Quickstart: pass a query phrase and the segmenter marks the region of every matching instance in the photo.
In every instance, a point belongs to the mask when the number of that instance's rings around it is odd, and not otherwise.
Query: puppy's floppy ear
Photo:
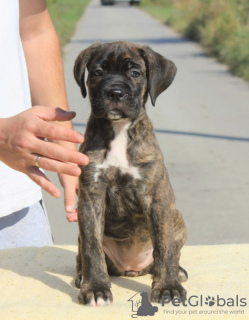
[[[81,51],[77,58],[75,62],[74,69],[74,76],[77,83],[81,88],[81,92],[83,97],[85,98],[87,95],[86,87],[85,82],[85,70],[94,53],[96,53],[96,50],[101,47],[102,44],[100,43],[95,43],[83,51]]]
[[[155,106],[156,99],[161,93],[169,87],[173,80],[175,76],[177,68],[173,62],[167,59],[161,55],[153,51],[150,47],[146,46],[141,46],[141,53],[146,63],[147,71],[148,86],[148,90],[151,100],[153,106]]]

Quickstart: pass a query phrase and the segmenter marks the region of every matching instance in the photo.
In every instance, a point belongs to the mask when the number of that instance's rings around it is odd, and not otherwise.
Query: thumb
[[[70,176],[62,174],[59,174],[59,179],[64,189],[64,202],[65,210],[68,214],[67,218],[69,222],[76,221],[77,221],[77,210],[75,209],[76,199],[76,191],[78,187],[78,177]]]
[[[58,107],[56,108],[52,107],[36,106],[32,108],[31,111],[33,113],[41,119],[47,121],[67,121],[71,120],[75,117],[76,113],[72,111],[67,111]]]
[[[77,211],[75,208],[75,198],[76,194],[75,189],[71,187],[71,188],[64,187],[64,200],[65,210],[68,214],[67,216],[67,220],[70,222],[77,222]]]
[[[68,222],[77,222],[78,220],[77,211],[75,208],[75,211],[67,215],[67,218]]]
[[[64,201],[65,211],[68,213],[73,213],[75,210],[75,198],[76,196],[75,189],[71,187],[66,185],[64,187]]]

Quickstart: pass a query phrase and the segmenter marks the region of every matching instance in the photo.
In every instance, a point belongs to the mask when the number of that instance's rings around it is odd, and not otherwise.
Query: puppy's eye
[[[103,75],[103,71],[99,69],[97,70],[96,70],[94,74],[97,76],[102,77]]]
[[[135,78],[138,78],[140,75],[141,74],[137,71],[132,70],[134,71],[131,72],[131,76]]]

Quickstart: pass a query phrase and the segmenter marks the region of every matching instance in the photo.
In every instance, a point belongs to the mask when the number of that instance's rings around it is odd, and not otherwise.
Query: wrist
[[[5,118],[0,118],[0,161],[3,161],[4,151],[5,153],[5,147],[7,144],[7,136],[5,126],[6,126],[5,124],[7,119]]]
[[[5,127],[6,119],[4,118],[0,118],[0,146],[6,144],[7,138],[5,131]]]

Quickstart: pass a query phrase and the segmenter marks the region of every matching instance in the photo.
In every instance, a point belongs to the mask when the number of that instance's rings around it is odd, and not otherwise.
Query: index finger
[[[46,138],[52,140],[58,140],[70,142],[75,143],[83,143],[84,139],[84,138],[81,134],[77,132],[72,129],[66,128],[54,123],[50,123],[45,121],[43,121],[42,125],[38,126],[36,126],[35,131],[36,136],[39,137]]]
[[[76,113],[73,111],[68,111],[58,107],[51,107],[39,106],[35,106],[30,109],[30,112],[34,114],[39,118],[45,121],[69,121],[73,119],[75,117]]]

